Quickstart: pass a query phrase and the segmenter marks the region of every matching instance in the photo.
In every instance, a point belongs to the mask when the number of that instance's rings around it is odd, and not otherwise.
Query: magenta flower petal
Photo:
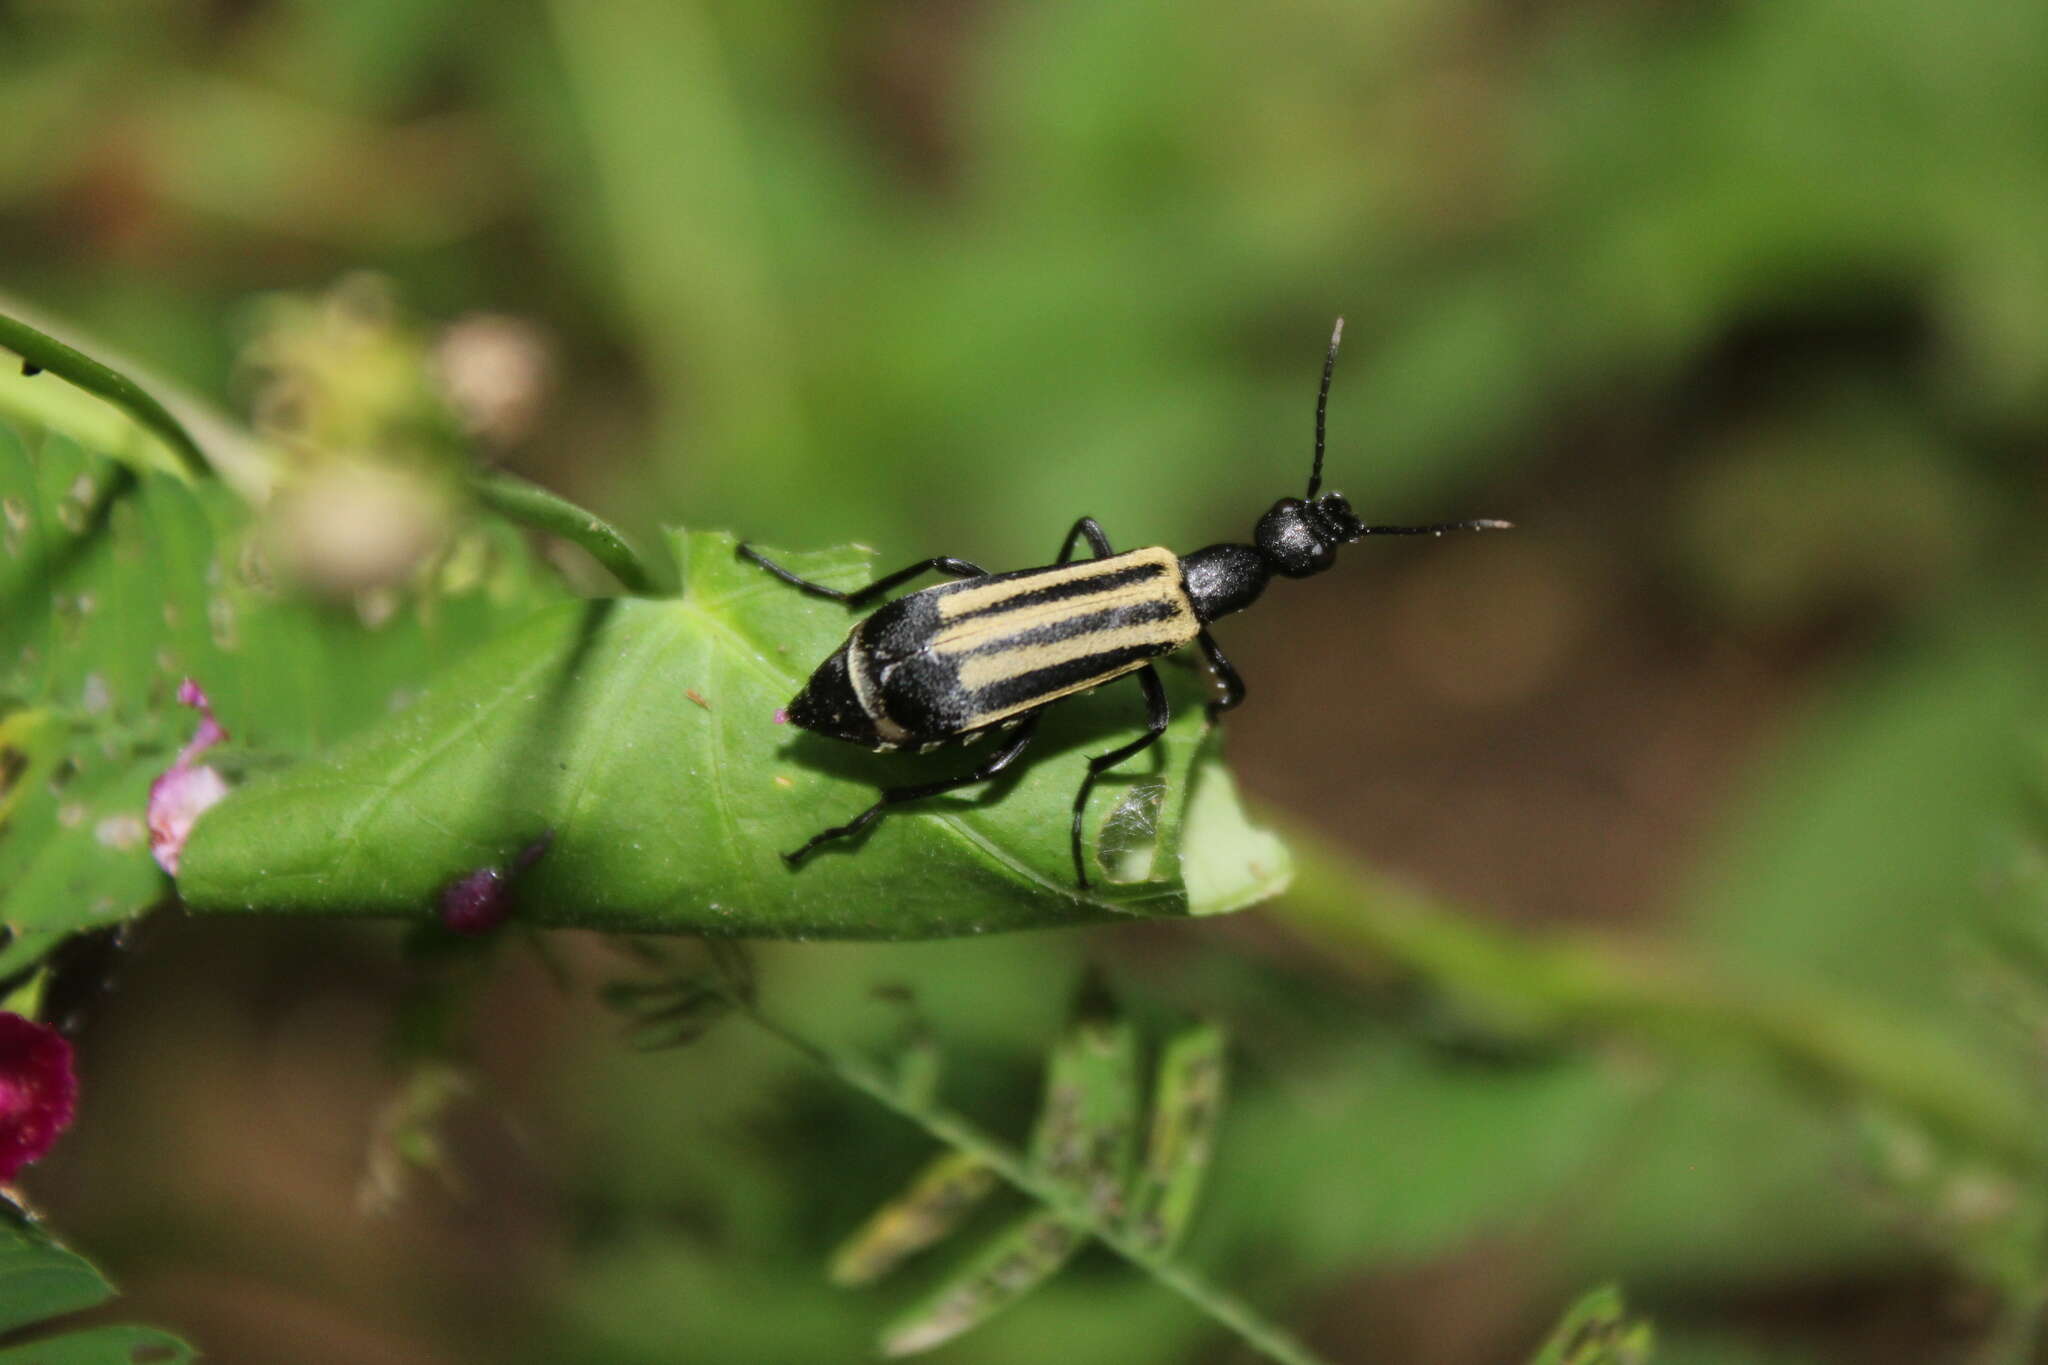
[[[209,766],[193,766],[198,755],[228,738],[228,732],[216,721],[208,694],[193,680],[187,677],[178,688],[177,701],[201,711],[201,719],[190,742],[181,749],[173,765],[151,785],[147,809],[147,820],[153,857],[168,874],[176,875],[184,845],[198,817],[227,794],[229,787],[218,771]]]
[[[176,876],[184,846],[198,817],[228,794],[229,786],[216,769],[206,765],[188,768],[179,764],[152,782],[147,807],[147,821],[152,855],[166,873]]]
[[[53,1029],[12,1013],[0,1013],[0,1181],[11,1181],[22,1167],[41,1158],[73,1120],[78,1092],[71,1045]]]

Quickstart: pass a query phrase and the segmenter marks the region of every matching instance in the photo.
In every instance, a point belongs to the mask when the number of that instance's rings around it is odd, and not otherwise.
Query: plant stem
[[[1507,1032],[1539,1037],[1580,1035],[1650,1041],[1671,1051],[1725,1056],[1731,1049],[1758,1055],[1839,1102],[1876,1101],[2022,1175],[2040,1171],[2044,1153],[2036,1097],[2023,1081],[1962,1048],[1851,997],[1811,984],[1731,983],[1707,971],[1583,938],[1539,937],[1506,930],[1443,906],[1352,863],[1310,834],[1286,830],[1298,869],[1294,886],[1269,913],[1340,960],[1384,974],[1390,967],[1423,979]]]
[[[938,1103],[908,1093],[888,1072],[865,1059],[825,1048],[748,1004],[734,1000],[736,1008],[755,1025],[816,1062],[844,1082],[921,1127],[934,1138],[982,1162],[1006,1182],[1088,1234],[1228,1328],[1268,1358],[1284,1365],[1326,1365],[1308,1347],[1241,1301],[1164,1254],[1143,1245],[1117,1227],[1102,1223],[1085,1199],[1042,1176],[1010,1148]]]
[[[188,476],[194,479],[207,479],[213,472],[207,456],[181,423],[154,398],[126,376],[17,319],[0,312],[0,346],[19,354],[25,365],[49,372],[116,405],[164,441]]]
[[[616,578],[629,592],[645,596],[660,595],[665,590],[658,576],[625,534],[599,517],[540,486],[506,473],[491,471],[471,475],[471,487],[480,502],[516,522],[563,538],[585,550]]]

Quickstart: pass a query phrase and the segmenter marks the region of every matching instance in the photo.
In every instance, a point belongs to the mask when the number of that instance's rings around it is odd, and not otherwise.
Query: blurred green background
[[[2048,7],[1999,1],[1699,0],[1695,4],[1106,0],[777,3],[527,0],[0,0],[0,280],[12,296],[230,409],[256,297],[379,271],[431,326],[491,318],[535,376],[490,454],[630,525],[727,526],[784,546],[866,541],[888,562],[947,552],[1002,566],[1043,562],[1082,512],[1126,546],[1233,539],[1304,478],[1316,371],[1332,316],[1350,319],[1332,398],[1331,478],[1371,520],[1510,516],[1513,536],[1368,545],[1220,631],[1252,692],[1229,743],[1247,789],[1286,819],[1493,924],[1635,936],[1733,979],[1849,992],[1933,1035],[2040,1064],[2039,982],[1994,974],[1971,930],[2043,823],[2023,797],[2042,767],[2044,441],[2048,408]],[[1670,1362],[1988,1360],[2005,1305],[2042,1281],[2032,1189],[1881,1128],[1748,1057],[1614,1038],[1575,1048],[1509,1046],[1409,976],[1330,952],[1281,913],[922,947],[785,945],[760,953],[766,989],[824,1038],[882,1044],[904,1021],[874,987],[906,983],[948,1054],[947,1095],[1015,1135],[1082,964],[1101,964],[1140,1011],[1214,1015],[1236,1038],[1234,1094],[1192,1259],[1346,1362],[1520,1360],[1571,1293],[1611,1276],[1660,1321]],[[448,1133],[462,1191],[423,1186],[393,1211],[358,1207],[369,1136],[398,1081],[388,1045],[407,981],[384,934],[265,925],[159,923],[83,1040],[84,1118],[29,1189],[128,1290],[124,1312],[185,1330],[225,1362],[832,1362],[858,1359],[916,1283],[853,1294],[824,1284],[829,1249],[928,1155],[927,1140],[738,1026],[676,1052],[632,1053],[612,1018],[529,956],[506,954],[473,1030],[477,1086]],[[1092,1254],[1022,1307],[933,1356],[943,1362],[1181,1362],[1244,1358],[1158,1286]],[[566,936],[555,953],[593,973],[603,950]]]

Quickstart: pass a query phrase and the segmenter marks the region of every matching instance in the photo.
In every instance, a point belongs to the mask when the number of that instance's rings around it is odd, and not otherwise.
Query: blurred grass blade
[[[1145,1150],[1130,1199],[1128,1227],[1133,1238],[1146,1247],[1166,1253],[1177,1246],[1191,1221],[1209,1166],[1224,1101],[1226,1038],[1220,1027],[1203,1022],[1181,1031],[1168,1042],[1159,1061]]]
[[[828,1274],[833,1283],[848,1287],[870,1283],[889,1273],[904,1260],[929,1247],[956,1229],[999,1183],[996,1173],[983,1161],[967,1153],[950,1150],[933,1159],[898,1196],[883,1205],[833,1253]]]
[[[1024,1216],[990,1240],[965,1265],[884,1331],[880,1345],[885,1354],[898,1357],[932,1349],[975,1327],[1017,1301],[1059,1270],[1084,1241],[1086,1233],[1048,1212],[1035,1212]]]
[[[797,352],[772,249],[777,237],[741,110],[717,13],[695,4],[588,5],[577,0],[557,0],[548,7],[573,109],[587,139],[587,164],[609,239],[614,305],[636,332],[661,404],[659,442],[672,456],[705,451],[744,452],[743,460],[687,458],[699,482],[723,469],[779,465],[804,448],[805,410],[789,359]]]
[[[1646,1365],[1653,1359],[1654,1333],[1648,1322],[1627,1318],[1620,1289],[1610,1285],[1589,1292],[1572,1305],[1530,1365]]]

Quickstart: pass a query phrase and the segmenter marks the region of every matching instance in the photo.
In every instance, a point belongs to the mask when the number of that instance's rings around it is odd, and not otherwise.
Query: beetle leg
[[[1031,742],[1039,719],[1037,712],[1025,716],[1012,735],[973,772],[956,778],[910,786],[885,789],[875,803],[845,824],[830,828],[813,837],[798,849],[782,856],[793,865],[799,863],[821,844],[856,834],[884,814],[889,807],[946,793],[993,778],[1010,765]]]
[[[1096,558],[1106,558],[1115,554],[1106,534],[1094,518],[1085,516],[1078,520],[1069,531],[1055,564],[1064,565],[1070,562],[1079,541],[1083,538],[1087,540]]]
[[[1223,695],[1207,705],[1208,718],[1212,724],[1224,713],[1237,707],[1245,700],[1246,690],[1243,681],[1208,630],[1204,629],[1198,634],[1198,642],[1209,665],[1223,689]]]
[[[937,571],[959,578],[986,576],[986,570],[966,560],[948,556],[933,557],[916,563],[853,591],[842,591],[803,578],[768,559],[749,545],[742,543],[736,547],[738,555],[757,565],[783,581],[809,594],[856,607],[922,574]]]
[[[1090,759],[1088,769],[1075,798],[1072,821],[1072,849],[1078,884],[1084,890],[1090,886],[1083,857],[1083,819],[1086,805],[1093,786],[1101,773],[1156,743],[1165,731],[1170,720],[1170,712],[1164,688],[1155,667],[1148,663],[1136,675],[1144,692],[1147,708],[1147,733],[1137,739],[1108,752]]]

